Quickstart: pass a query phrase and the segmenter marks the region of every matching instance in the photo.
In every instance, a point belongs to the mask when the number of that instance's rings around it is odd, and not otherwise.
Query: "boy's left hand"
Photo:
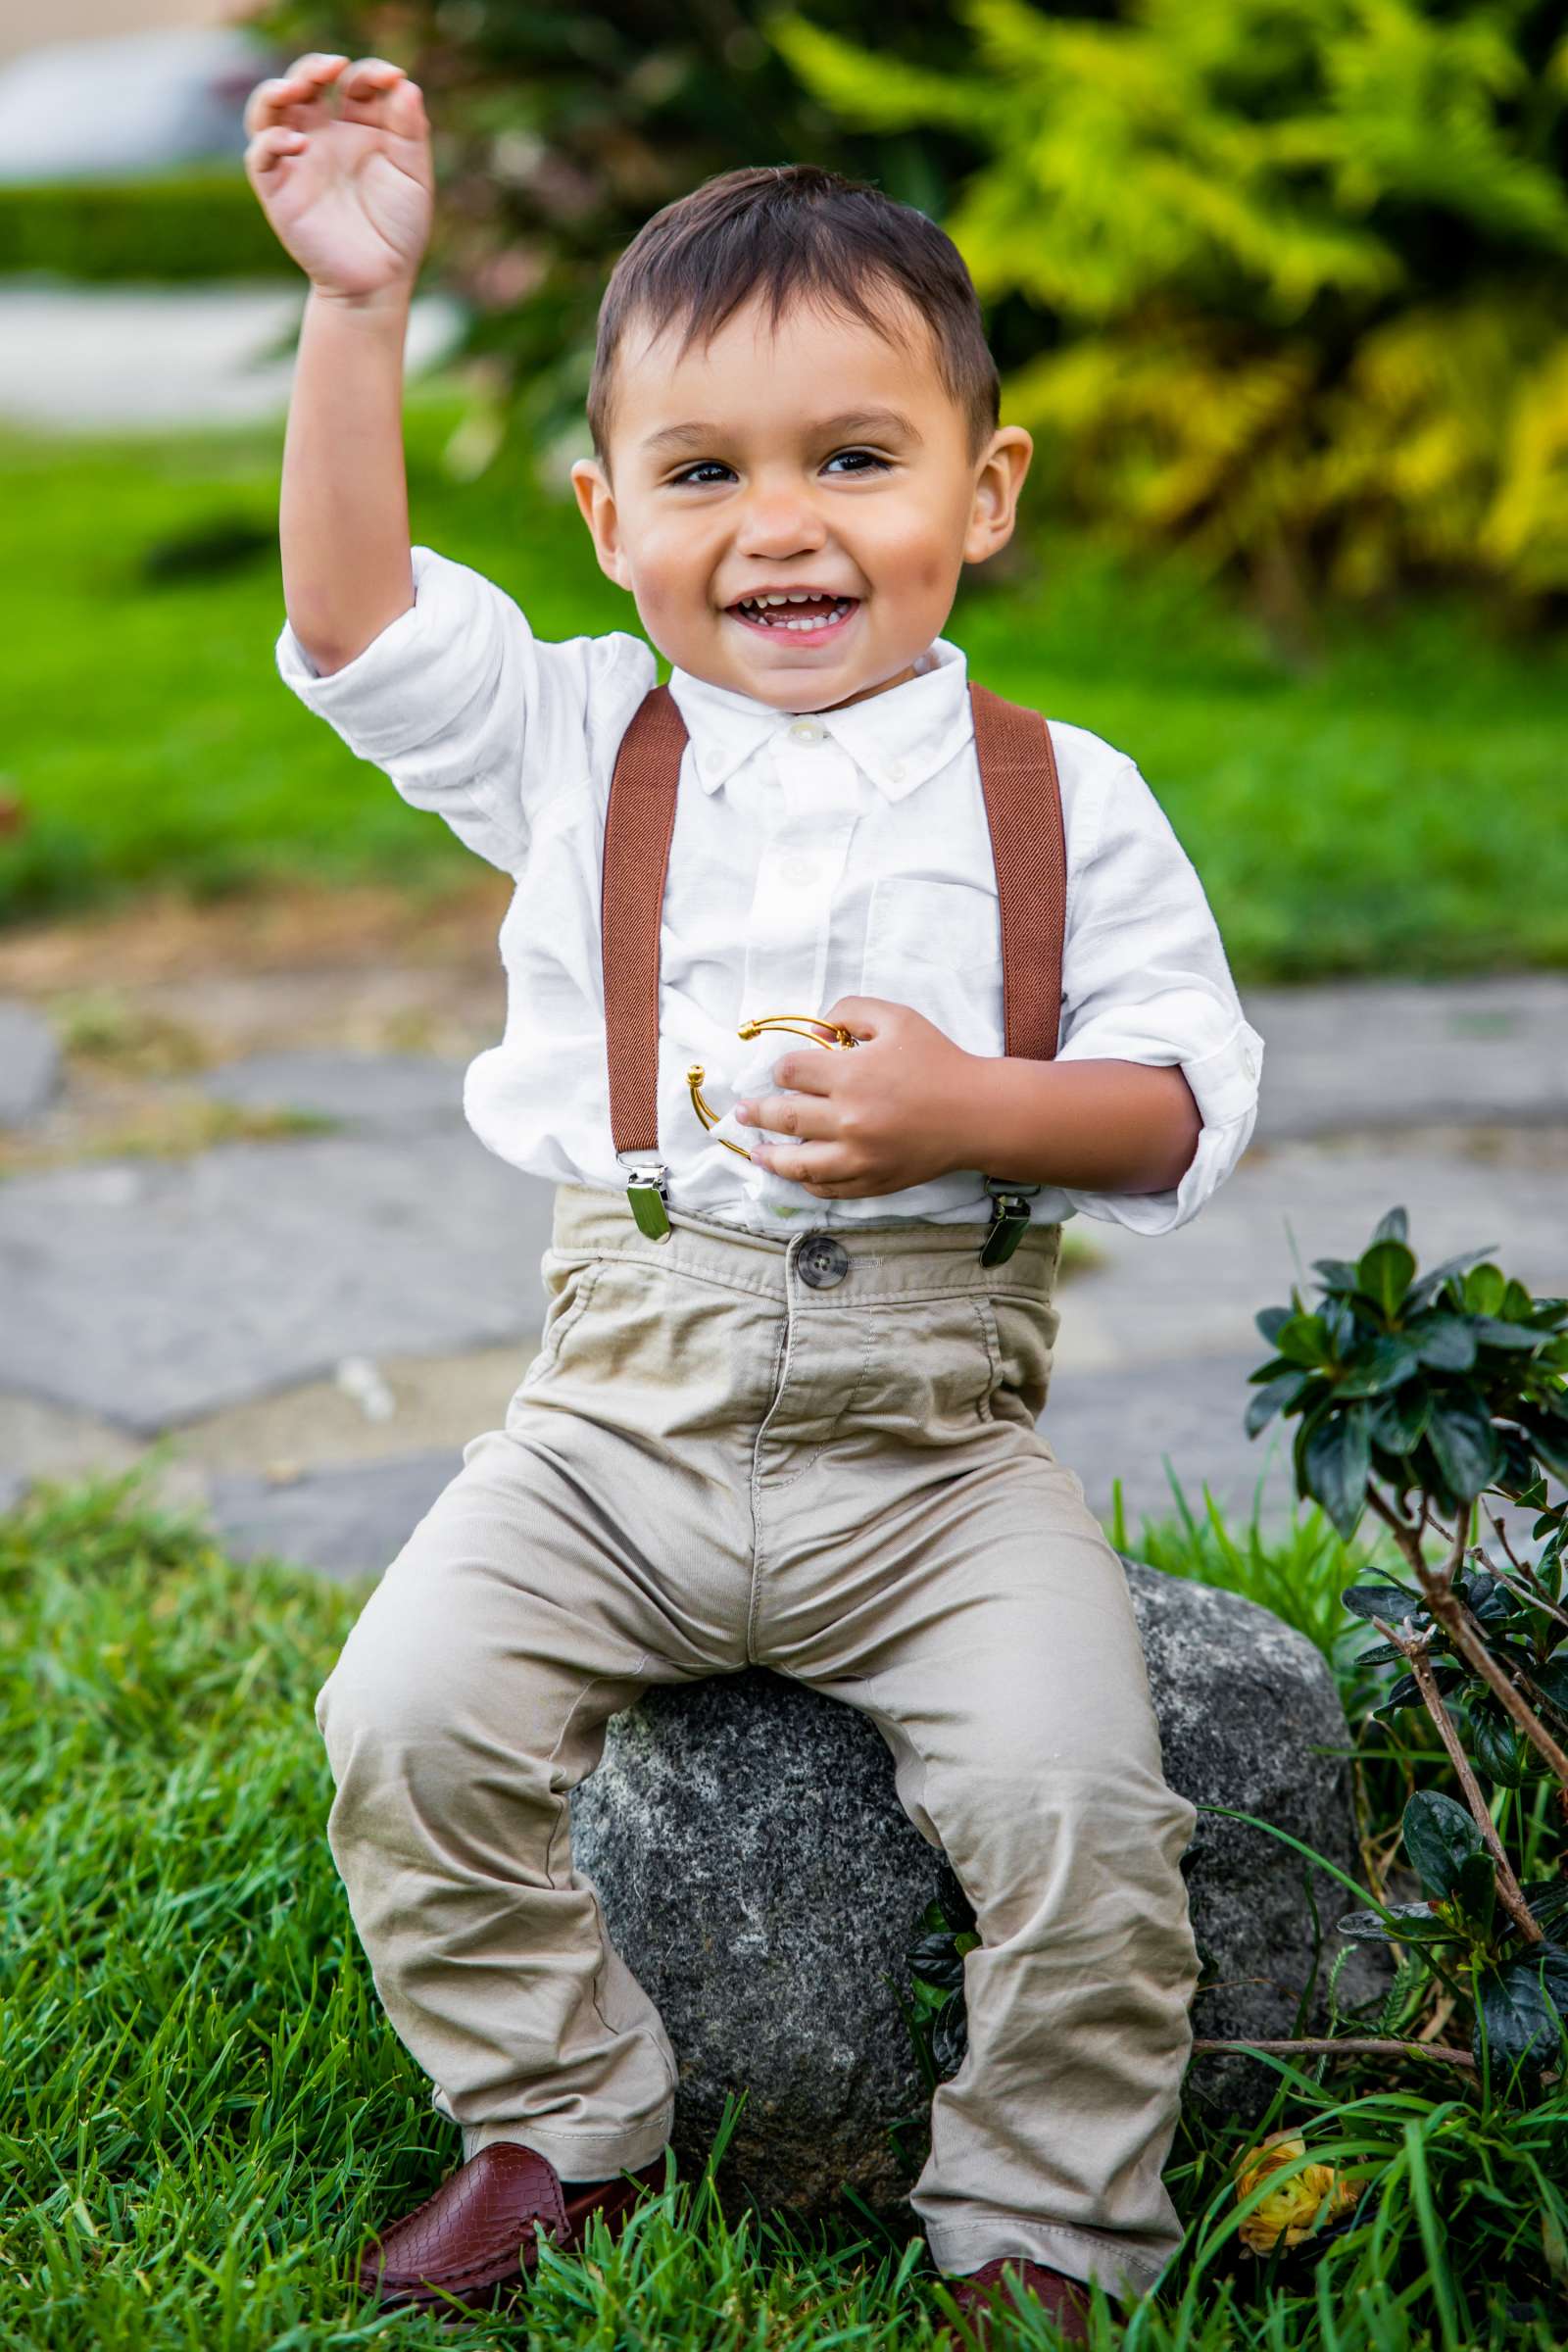
[[[906,1005],[866,997],[845,997],[817,1018],[849,1028],[860,1042],[851,1051],[824,1050],[805,1043],[781,1057],[772,1070],[775,1083],[791,1093],[755,1096],[736,1104],[736,1121],[799,1140],[788,1144],[758,1145],[752,1153],[757,1163],[823,1198],[873,1196],[906,1189],[968,1164],[962,1152],[963,1105],[973,1058],[925,1017]]]

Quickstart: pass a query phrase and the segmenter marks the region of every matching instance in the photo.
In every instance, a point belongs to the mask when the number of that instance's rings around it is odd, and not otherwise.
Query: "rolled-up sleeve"
[[[412,549],[415,602],[351,662],[328,675],[319,674],[286,619],[276,646],[278,672],[305,705],[328,722],[357,756],[380,767],[411,806],[439,814],[466,845],[498,868],[516,874],[526,858],[531,815],[546,800],[586,773],[590,696],[612,671],[612,701],[630,710],[656,677],[653,651],[636,638],[616,633],[555,643],[539,641],[515,602],[485,576],[423,546]]]
[[[1219,934],[1197,872],[1137,766],[1123,757],[1101,786],[1092,845],[1070,879],[1063,959],[1063,1019],[1058,1060],[1113,1058],[1182,1068],[1203,1121],[1195,1155],[1177,1187],[1152,1195],[1068,1190],[1068,1197],[1083,1213],[1152,1235],[1166,1233],[1193,1217],[1237,1165],[1255,1124],[1264,1041],[1244,1017]]]

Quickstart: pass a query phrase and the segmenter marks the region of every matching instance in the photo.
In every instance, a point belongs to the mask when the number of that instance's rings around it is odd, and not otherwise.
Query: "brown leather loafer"
[[[1021,2257],[995,2258],[973,2274],[951,2277],[945,2280],[978,2346],[989,2344],[991,2318],[1009,2305],[1018,2311],[1024,2293],[1035,2295],[1068,2342],[1087,2343],[1089,2299],[1083,2282]]]
[[[460,2319],[451,2299],[484,2310],[523,2290],[536,2264],[538,2230],[543,2227],[559,2251],[580,2246],[591,2215],[601,2213],[612,2234],[619,2230],[644,2190],[664,2185],[665,2162],[662,2154],[647,2167],[567,2196],[558,2172],[540,2153],[515,2143],[493,2141],[454,2172],[435,2193],[376,2238],[360,2261],[359,2285],[384,2305],[441,2312]]]

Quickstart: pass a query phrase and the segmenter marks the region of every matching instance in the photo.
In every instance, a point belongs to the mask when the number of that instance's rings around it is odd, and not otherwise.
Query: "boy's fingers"
[[[826,1021],[847,1027],[864,1040],[877,1036],[883,1024],[882,1017],[888,1009],[887,1002],[868,997],[845,996],[837,1001],[821,1017]]]
[[[368,57],[353,61],[341,75],[340,88],[345,95],[378,86],[383,88],[403,77],[403,70],[390,62],[376,57]]]
[[[855,1180],[847,1174],[842,1143],[764,1143],[757,1152],[757,1164],[772,1171],[774,1176],[788,1176],[790,1183],[805,1183],[815,1190],[824,1190],[829,1186],[845,1186]]]
[[[402,137],[418,140],[427,128],[421,94],[418,87],[394,68],[390,80],[385,74],[367,78],[361,83],[343,85],[342,119],[383,129]]]
[[[819,1140],[832,1137],[837,1132],[838,1114],[831,1105],[811,1097],[791,1095],[768,1095],[750,1099],[737,1105],[737,1121],[776,1134],[807,1140]]]
[[[830,1096],[838,1073],[835,1065],[837,1057],[833,1052],[807,1048],[791,1052],[773,1064],[772,1077],[777,1087],[814,1096]]]
[[[289,80],[304,77],[314,80],[328,80],[350,61],[341,53],[309,52],[296,59],[288,69],[284,77]]]
[[[262,80],[252,91],[244,110],[243,126],[250,135],[275,122],[288,107],[313,104],[345,61],[338,57],[313,54],[300,60],[284,74]]]
[[[272,126],[259,132],[250,142],[245,152],[244,164],[247,171],[262,176],[272,171],[289,155],[303,151],[307,142],[304,134],[282,126]]]

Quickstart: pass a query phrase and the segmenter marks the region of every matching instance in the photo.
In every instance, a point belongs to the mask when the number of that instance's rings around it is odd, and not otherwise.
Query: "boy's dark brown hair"
[[[999,381],[971,277],[953,240],[924,215],[870,185],[808,164],[739,169],[716,175],[651,217],[615,263],[601,308],[586,410],[597,457],[607,465],[614,363],[629,319],[638,317],[685,327],[679,353],[710,339],[742,305],[757,296],[767,302],[772,326],[800,300],[866,321],[891,341],[907,344],[907,329],[888,294],[905,295],[928,325],[941,381],[968,417],[970,457],[976,457],[1000,420]]]

